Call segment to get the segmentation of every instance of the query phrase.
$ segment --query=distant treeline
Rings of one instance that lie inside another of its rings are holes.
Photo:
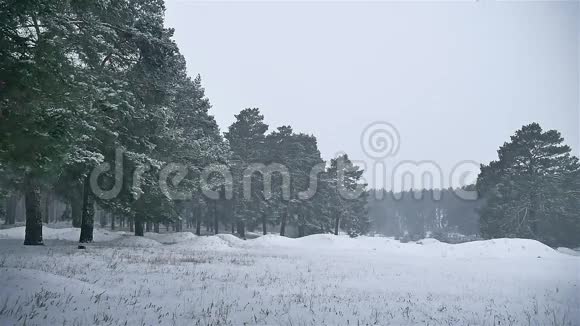
[[[478,210],[484,202],[480,199],[476,200],[466,200],[459,197],[453,189],[431,190],[411,190],[403,192],[396,192],[381,190],[371,190],[369,196],[368,212],[371,222],[370,231],[388,236],[403,237],[407,236],[412,239],[420,239],[428,235],[439,237],[446,236],[450,233],[458,233],[464,235],[479,235],[479,217]]]

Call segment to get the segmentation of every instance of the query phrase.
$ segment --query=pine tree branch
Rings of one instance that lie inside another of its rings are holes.
[[[33,25],[37,35],[37,41],[41,40],[40,39],[40,28],[35,14],[33,14],[32,13],[31,18],[33,22]]]
[[[104,67],[105,64],[109,61],[113,54],[112,52],[108,54],[102,61],[100,65],[101,68]]]

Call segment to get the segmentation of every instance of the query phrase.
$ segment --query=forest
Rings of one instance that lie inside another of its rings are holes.
[[[424,190],[418,191],[411,190],[400,193],[382,190],[371,190],[369,194],[368,213],[371,223],[370,229],[385,236],[390,236],[403,239],[416,241],[424,238],[428,235],[442,241],[453,242],[479,239],[480,235],[479,230],[479,210],[482,205],[482,199],[472,200],[465,200],[457,196],[454,189]]]
[[[55,1],[20,1],[3,4],[0,18],[3,23],[1,44],[2,96],[0,115],[0,152],[1,186],[7,225],[13,223],[19,197],[23,198],[26,221],[26,245],[42,245],[42,223],[50,220],[49,212],[56,199],[65,206],[52,219],[71,219],[73,226],[80,227],[80,242],[92,242],[95,210],[107,217],[112,229],[116,223],[129,227],[138,236],[151,229],[159,230],[159,223],[171,225],[175,231],[194,224],[199,235],[202,222],[217,234],[220,225],[230,225],[243,238],[247,226],[254,228],[259,224],[265,233],[269,225],[280,224],[279,233],[284,236],[286,225],[295,227],[300,235],[320,231],[338,231],[338,225],[352,235],[363,233],[365,226],[364,197],[346,201],[338,195],[338,179],[348,187],[357,187],[362,172],[345,155],[334,159],[315,176],[320,182],[316,195],[302,200],[298,193],[309,189],[311,168],[323,162],[313,136],[295,131],[289,126],[281,126],[271,132],[258,109],[243,109],[223,136],[210,112],[211,104],[205,96],[200,76],[191,79],[187,74],[185,61],[172,37],[174,30],[164,27],[164,4],[159,1],[138,1],[106,3]],[[273,193],[265,198],[265,188],[258,189],[260,173],[250,175],[251,189],[246,197],[241,186],[245,172],[252,163],[282,164],[287,170],[273,174]],[[169,189],[159,184],[177,178],[180,182]],[[218,193],[213,199],[203,195],[204,191]],[[170,192],[178,190],[188,196],[172,196]],[[226,168],[230,177],[226,178],[220,171]]]
[[[103,227],[128,229],[138,236],[150,231],[190,229],[199,235],[230,232],[244,239],[248,230],[298,237],[316,233],[378,234],[417,239],[430,235],[444,239],[446,234],[458,234],[474,238],[519,237],[537,239],[549,245],[579,245],[579,162],[556,130],[543,131],[537,122],[524,126],[498,150],[499,160],[483,165],[476,185],[469,185],[480,194],[478,200],[468,201],[457,198],[453,189],[408,190],[402,193],[368,188],[362,178],[364,171],[345,154],[326,160],[321,156],[316,138],[308,132],[295,131],[290,125],[271,127],[258,108],[244,108],[235,117],[235,121],[222,133],[211,113],[214,109],[205,95],[201,77],[188,77],[185,60],[172,36],[174,31],[164,25],[164,5],[162,1],[137,0],[106,3],[83,1],[30,1],[2,2],[0,122],[0,211],[7,226],[25,218],[27,245],[42,245],[42,223],[71,220],[73,226],[80,228],[79,242],[92,242],[95,221]]]
[[[580,326],[580,164],[572,116],[578,117],[578,47],[571,46],[580,29],[580,2],[480,1],[468,2],[338,1],[28,0],[0,0],[0,325],[266,325],[475,325]],[[472,170],[446,176],[443,168],[459,161],[470,162]],[[398,178],[411,178],[412,188],[402,179],[400,188],[374,185],[370,182]],[[432,162],[440,177],[419,165]]]

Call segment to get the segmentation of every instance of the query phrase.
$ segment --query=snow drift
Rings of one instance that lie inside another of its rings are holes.
[[[78,241],[80,236],[80,229],[71,227],[65,228],[51,228],[43,225],[43,240],[55,240]],[[93,235],[93,242],[99,242],[110,241],[118,238],[128,233],[121,231],[111,231],[95,228]],[[23,240],[25,235],[25,226],[20,227],[16,227],[8,229],[0,230],[0,239],[6,239]]]
[[[125,232],[119,231],[111,231],[94,228],[94,242],[110,242],[110,246],[129,247],[155,247],[163,245],[171,245],[199,250],[230,250],[238,248],[245,248],[264,249],[280,247],[302,250],[332,250],[378,252],[408,256],[463,258],[501,258],[520,257],[545,258],[576,254],[571,250],[555,250],[535,240],[525,239],[510,239],[506,238],[468,242],[459,244],[452,244],[444,243],[434,239],[424,239],[416,242],[402,243],[391,238],[362,236],[357,238],[351,238],[345,235],[317,234],[295,239],[271,234],[248,240],[243,240],[230,234],[220,234],[213,236],[197,236],[190,232],[182,232],[161,234],[153,233],[146,233],[144,237],[135,237]],[[56,229],[43,226],[43,239],[51,240],[78,241],[80,230],[76,228],[64,228]],[[15,228],[0,230],[0,239],[11,239],[24,240],[25,227],[15,227]]]

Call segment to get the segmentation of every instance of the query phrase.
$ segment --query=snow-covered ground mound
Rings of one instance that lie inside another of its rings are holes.
[[[245,245],[245,241],[231,234],[219,234],[215,236],[221,239],[227,243],[230,247],[240,247]]]
[[[71,227],[61,228],[54,228],[43,226],[43,240],[55,240],[78,241],[80,236],[80,229]],[[125,232],[119,231],[111,231],[95,228],[93,235],[94,242],[101,242],[114,240],[126,234]],[[0,230],[0,239],[23,240],[25,235],[25,226],[17,227]]]
[[[196,237],[193,233],[189,232],[162,233],[155,233],[149,232],[145,233],[145,237],[154,240],[163,244],[174,244],[193,239]]]
[[[180,242],[170,247],[177,248],[195,250],[210,250],[214,251],[227,250],[231,250],[241,245],[236,241],[230,238],[235,238],[240,241],[244,241],[231,235],[215,235],[213,236],[196,236],[188,240]]]
[[[554,250],[536,241],[520,239],[499,239],[451,245],[432,239],[404,243],[388,238],[315,235],[297,239],[268,235],[249,240],[242,240],[232,235],[196,236],[188,232],[169,234],[148,233],[143,237],[95,229],[95,237],[101,241],[85,250],[76,249],[79,229],[45,229],[45,237],[67,241],[53,241],[42,247],[22,246],[23,230],[16,229],[0,231],[0,325],[86,325],[160,324],[229,325],[477,325],[580,325],[580,258],[563,249]]]
[[[562,254],[577,255],[578,252],[566,248],[555,250],[535,240],[523,239],[498,239],[468,242],[459,244],[451,244],[440,242],[434,239],[425,239],[415,242],[404,243],[390,238],[361,236],[357,238],[351,238],[345,235],[318,234],[295,239],[272,234],[258,237],[254,239],[244,240],[230,234],[220,234],[213,236],[197,236],[190,232],[164,233],[146,233],[144,237],[135,237],[125,232],[119,231],[110,231],[95,227],[94,236],[94,242],[109,242],[114,246],[139,247],[154,247],[163,244],[173,244],[188,248],[203,250],[230,250],[234,248],[252,248],[256,249],[273,247],[292,248],[299,250],[321,249],[319,250],[375,251],[397,255],[428,257],[480,258],[501,258],[520,257],[543,258],[556,257]],[[52,228],[43,226],[43,239],[50,240],[78,241],[81,229],[68,227],[62,228]],[[25,227],[16,227],[8,229],[0,230],[0,239],[9,239],[24,240]]]
[[[107,244],[114,247],[129,247],[144,248],[157,247],[162,245],[161,243],[155,240],[142,237],[127,235],[125,235],[118,238],[107,243]]]
[[[93,324],[98,310],[103,308],[100,302],[107,290],[86,282],[53,274],[41,272],[32,269],[0,268],[0,283],[2,302],[4,306],[0,315],[0,324],[7,325],[30,324],[44,325],[66,324],[65,319],[79,321],[79,324]],[[19,309],[24,318],[20,320],[9,317]],[[69,304],[79,307],[87,307],[84,309],[70,309]],[[27,300],[35,304],[26,305]]]
[[[247,240],[249,247],[284,247],[300,249],[308,249],[369,251],[375,251],[397,255],[427,257],[483,258],[498,258],[521,257],[543,258],[560,256],[559,252],[535,240],[523,239],[499,239],[469,242],[460,244],[451,244],[440,242],[434,239],[425,239],[416,242],[402,243],[400,241],[381,237],[364,237],[352,238],[342,235],[318,234],[295,239],[286,238],[275,235],[268,235],[255,239]]]
[[[563,247],[558,247],[557,250],[558,252],[569,255],[574,256],[580,256],[580,248],[578,248],[575,250]]]
[[[498,239],[468,242],[454,245],[450,244],[440,243],[443,255],[449,257],[472,258],[520,258],[524,257],[529,258],[552,258],[562,256],[557,251],[535,240],[525,239],[511,239],[504,238]]]

